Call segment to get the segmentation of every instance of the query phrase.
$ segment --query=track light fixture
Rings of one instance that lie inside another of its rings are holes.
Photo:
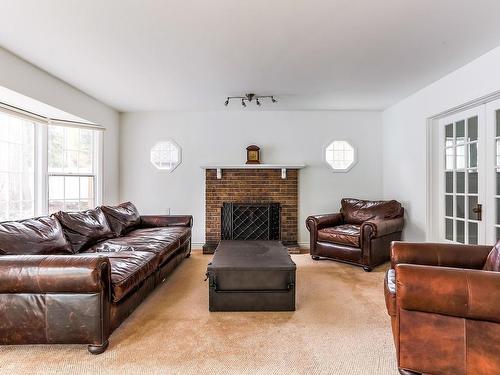
[[[225,102],[224,103],[225,107],[229,105],[230,100],[235,99],[241,99],[241,104],[244,108],[245,107],[247,106],[246,102],[252,102],[255,98],[255,102],[257,106],[261,106],[262,102],[258,99],[269,98],[270,98],[272,103],[276,103],[278,101],[271,95],[263,95],[265,96],[258,95],[251,93],[248,94],[243,95],[245,96],[233,96],[227,97]]]

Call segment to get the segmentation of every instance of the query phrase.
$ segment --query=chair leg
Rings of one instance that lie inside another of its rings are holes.
[[[363,266],[363,270],[366,272],[371,272],[373,268],[369,266]]]
[[[88,345],[88,351],[92,354],[96,355],[101,354],[108,348],[109,342],[107,339],[102,345]]]
[[[320,257],[315,255],[311,255],[311,258],[314,260],[319,260],[320,258]]]

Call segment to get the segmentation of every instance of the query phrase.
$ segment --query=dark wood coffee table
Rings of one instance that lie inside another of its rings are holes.
[[[207,274],[209,282],[209,311],[295,311],[295,288],[296,266],[285,247],[278,241],[221,241],[216,250],[212,261],[207,268]]]

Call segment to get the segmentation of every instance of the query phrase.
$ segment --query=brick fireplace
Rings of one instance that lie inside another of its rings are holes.
[[[299,167],[294,169],[272,168],[266,169],[261,166],[254,169],[248,167],[239,169],[234,167],[228,169],[206,168],[206,208],[205,228],[206,242],[203,249],[206,254],[214,251],[221,238],[221,211],[224,203],[279,203],[280,209],[280,237],[284,244],[297,244],[298,234],[298,185]]]

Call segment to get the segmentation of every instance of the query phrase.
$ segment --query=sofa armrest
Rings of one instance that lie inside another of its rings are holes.
[[[110,287],[110,263],[106,257],[90,255],[8,255],[0,257],[0,293],[98,293]]]
[[[423,266],[419,265],[400,264],[396,268],[396,295],[398,307],[407,310],[426,312],[471,319],[490,321],[500,323],[500,273],[488,271],[442,267]]]
[[[187,227],[191,228],[193,223],[193,219],[191,215],[141,215],[140,227],[161,227],[178,226]]]
[[[416,264],[434,266],[463,268],[476,269],[482,269],[493,246],[451,244],[437,243],[415,243],[394,241],[391,247],[391,264],[393,269],[398,264],[406,263],[407,264]]]
[[[310,216],[306,219],[306,227],[311,233],[315,232],[320,229],[324,228],[331,227],[343,224],[343,218],[341,213],[335,213],[333,214],[329,214]]]
[[[404,223],[404,217],[398,217],[391,219],[376,219],[363,222],[361,226],[361,234],[364,238],[363,233],[369,228],[371,231],[371,237],[381,237],[390,234],[402,231]]]

